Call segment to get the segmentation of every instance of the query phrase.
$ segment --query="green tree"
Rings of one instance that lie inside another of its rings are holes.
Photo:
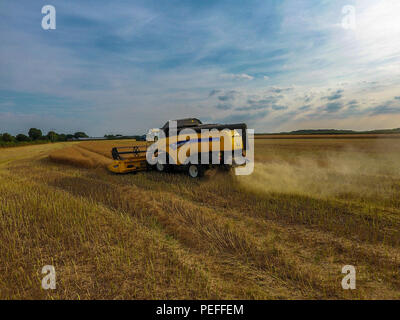
[[[54,142],[58,140],[58,135],[57,133],[53,131],[49,131],[47,134],[47,138],[52,142]]]
[[[14,137],[8,133],[3,133],[2,138],[3,141],[6,142],[12,142],[14,139]]]
[[[29,137],[33,140],[37,140],[41,138],[42,136],[42,131],[39,129],[35,128],[31,128],[28,133]]]
[[[31,139],[27,136],[23,134],[19,134],[16,136],[16,140],[21,142],[24,141],[30,141]]]
[[[85,135],[87,134],[83,132],[75,132],[74,135],[75,138],[87,138],[88,136],[89,135]]]

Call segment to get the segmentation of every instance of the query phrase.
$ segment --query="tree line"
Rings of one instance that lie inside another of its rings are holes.
[[[86,138],[89,136],[84,132],[75,132],[74,134],[70,134],[58,133],[54,131],[49,131],[45,136],[40,129],[34,128],[30,128],[27,135],[21,133],[14,136],[8,133],[4,133],[0,134],[0,144],[15,144],[19,143],[40,142],[52,142],[65,141],[72,140],[80,138]]]

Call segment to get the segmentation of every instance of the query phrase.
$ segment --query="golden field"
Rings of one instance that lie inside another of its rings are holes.
[[[100,141],[76,143],[59,143],[4,149],[0,150],[0,298],[5,299],[309,299],[400,299],[400,139],[337,138],[255,139],[255,172],[250,176],[241,177],[223,172],[209,171],[203,179],[193,180],[183,173],[160,174],[154,171],[116,176],[106,171],[104,166],[110,162],[111,147],[133,145],[132,141]],[[357,290],[343,290],[341,285],[343,265],[354,265],[357,272]],[[57,289],[45,291],[41,287],[43,265],[54,265],[57,273]]]

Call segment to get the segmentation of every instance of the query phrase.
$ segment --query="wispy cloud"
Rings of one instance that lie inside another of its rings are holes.
[[[330,101],[336,100],[342,98],[343,94],[342,96],[343,91],[344,90],[340,89],[328,96],[323,97],[322,99],[326,99]]]
[[[228,110],[232,109],[232,105],[226,103],[222,104],[223,103],[220,103],[216,105],[216,108],[220,110]]]
[[[101,135],[106,132],[141,133],[170,119],[193,116],[218,121],[250,122],[257,131],[282,131],[307,126],[313,127],[329,124],[333,127],[372,128],[376,125],[389,127],[400,120],[398,109],[400,79],[397,71],[400,67],[400,27],[398,23],[400,4],[398,0],[355,0],[357,23],[355,31],[341,28],[342,6],[349,4],[347,0],[331,1],[303,0],[264,1],[250,0],[245,3],[224,0],[212,3],[208,1],[175,1],[173,6],[166,2],[154,3],[142,0],[109,2],[104,0],[73,2],[54,0],[52,4],[57,8],[57,30],[45,31],[40,28],[41,1],[0,1],[0,114],[0,131],[16,132],[19,127],[34,125],[49,128],[82,128],[94,135]]]
[[[330,113],[337,112],[341,109],[343,108],[343,104],[340,102],[331,102],[326,105],[325,110],[326,111]]]
[[[400,114],[400,102],[387,101],[385,104],[379,105],[368,109],[368,111],[370,111],[372,115],[390,114],[393,115]]]
[[[223,101],[225,101],[234,100],[236,96],[238,93],[238,92],[234,90],[230,90],[218,96],[218,100]]]
[[[240,74],[222,74],[221,77],[222,79],[229,80],[253,80],[254,78],[254,77],[244,73]]]

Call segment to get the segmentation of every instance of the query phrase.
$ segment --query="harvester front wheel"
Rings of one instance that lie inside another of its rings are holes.
[[[190,164],[188,170],[189,176],[193,178],[203,177],[205,170],[204,166],[196,164]]]

